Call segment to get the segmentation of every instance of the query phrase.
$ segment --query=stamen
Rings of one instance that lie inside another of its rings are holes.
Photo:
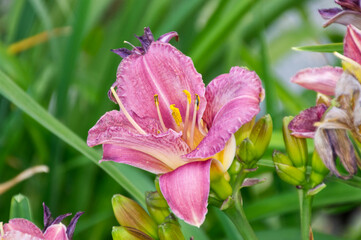
[[[125,108],[114,89],[114,87],[111,87],[110,89],[120,108],[128,120],[137,131],[141,134],[145,135],[146,133],[135,121],[130,115]]]
[[[182,91],[185,93],[185,94],[187,98],[187,104],[186,111],[185,122],[184,131],[183,129],[184,133],[183,135],[185,142],[187,139],[187,134],[189,122],[189,113],[191,101],[191,95],[189,91],[185,90]]]
[[[165,126],[160,110],[159,105],[158,94],[155,94],[154,97],[155,104],[156,106],[159,119],[161,125],[163,129],[163,131],[167,131],[167,128]]]
[[[179,125],[180,127],[180,125],[182,122],[182,118],[178,107],[177,109],[175,106],[175,104],[171,104],[173,105],[170,105],[170,109],[172,110],[172,115],[178,127]]]
[[[195,94],[195,103],[194,108],[192,121],[191,128],[190,137],[190,141],[189,139],[190,143],[191,149],[194,149],[194,133],[196,120],[196,116],[199,109],[199,105],[200,99],[198,94]]]
[[[133,46],[133,48],[136,52],[136,53],[141,55],[141,53],[138,49],[138,48],[134,46],[134,45],[127,41],[124,41],[124,43],[129,44],[132,48]]]

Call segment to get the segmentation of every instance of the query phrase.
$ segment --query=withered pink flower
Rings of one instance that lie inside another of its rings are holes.
[[[219,160],[224,172],[228,169],[234,158],[236,147],[233,134],[245,123],[251,120],[259,111],[259,104],[263,96],[263,89],[259,78],[256,73],[240,67],[233,67],[228,74],[224,74],[217,77],[205,88],[201,75],[195,70],[192,60],[167,42],[172,38],[179,36],[174,32],[164,34],[156,42],[149,28],[145,28],[143,36],[138,37],[143,47],[135,47],[131,50],[125,49],[117,49],[112,51],[124,58],[118,67],[117,78],[109,95],[112,100],[119,104],[121,111],[112,111],[105,114],[89,132],[87,142],[89,146],[103,144],[103,156],[102,161],[112,161],[128,164],[156,174],[160,174],[160,188],[171,209],[176,215],[190,224],[200,226],[205,218],[210,185],[210,167],[219,165],[214,162]]]
[[[355,141],[361,142],[361,63],[361,31],[352,25],[347,25],[347,33],[344,40],[344,52],[345,56],[338,54],[336,55],[342,59],[344,70],[328,67],[304,70],[299,73],[291,80],[305,87],[328,95],[334,95],[337,104],[331,108],[326,113],[327,106],[318,105],[302,112],[289,124],[289,129],[292,130],[294,135],[300,137],[310,137],[314,138],[315,147],[325,165],[329,168],[332,173],[341,178],[348,178],[357,172],[357,165],[361,166],[360,158],[357,154],[348,134],[349,132]],[[349,175],[343,175],[337,170],[335,161],[338,157]]]
[[[72,214],[65,214],[58,217],[54,220],[52,219],[50,211],[47,206],[43,203],[44,211],[44,230],[40,230],[37,226],[28,220],[20,218],[15,218],[10,220],[9,223],[4,224],[3,229],[0,229],[0,239],[3,240],[67,240],[71,240],[75,229],[75,226],[79,218],[83,213],[79,212],[74,216],[67,227],[60,222],[64,219]]]
[[[347,25],[351,24],[357,27],[357,28],[361,28],[361,5],[360,0],[335,0],[335,2],[341,6],[341,8],[321,9],[319,11],[320,15],[326,20],[329,20],[322,26],[326,27],[333,23],[338,23],[343,25]]]

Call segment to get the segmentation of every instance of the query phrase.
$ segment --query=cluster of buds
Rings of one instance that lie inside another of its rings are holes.
[[[180,225],[174,214],[170,213],[168,204],[162,195],[159,188],[159,180],[157,177],[155,183],[157,191],[146,193],[146,204],[149,214],[135,201],[119,194],[113,196],[112,201],[113,210],[116,218],[120,226],[114,226],[112,232],[112,236],[114,240],[134,240],[183,240],[185,239],[181,231]]]
[[[260,118],[255,124],[255,119],[246,124],[242,126],[236,134],[237,151],[236,156],[237,160],[231,168],[230,171],[232,173],[236,173],[241,166],[243,166],[247,169],[251,170],[256,168],[257,161],[262,157],[268,146],[271,139],[273,128],[272,117],[268,114]]]
[[[314,188],[320,190],[323,185],[322,183],[325,177],[329,172],[319,156],[316,150],[314,151],[310,165],[308,159],[308,154],[307,143],[305,138],[301,138],[294,136],[289,128],[289,124],[293,119],[293,117],[285,117],[283,120],[283,137],[287,154],[278,151],[274,151],[273,155],[273,159],[278,176],[284,181],[299,188],[304,188],[306,185],[309,190]],[[312,168],[310,173],[307,172],[308,164]]]

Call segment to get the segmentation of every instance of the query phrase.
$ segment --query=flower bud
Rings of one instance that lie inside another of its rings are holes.
[[[214,160],[216,161],[212,161],[210,172],[210,186],[211,188],[217,196],[218,197],[222,200],[226,199],[228,196],[232,195],[232,188],[228,181],[229,180],[229,176],[227,172],[224,172],[222,164],[218,161]]]
[[[165,218],[170,214],[169,207],[165,199],[156,191],[154,192],[147,192],[146,195],[146,203],[148,211],[150,215],[155,221],[158,225],[159,224],[163,223]]]
[[[160,240],[183,240],[185,239],[181,231],[180,225],[177,220],[175,216],[172,214],[170,214],[161,225],[158,226],[158,233]]]
[[[159,180],[159,176],[156,176],[155,180],[154,181],[155,186],[158,193],[163,197],[162,193],[160,189]]]
[[[284,181],[290,184],[297,186],[301,186],[305,184],[306,176],[305,177],[305,172],[293,166],[293,164],[291,160],[284,154],[280,152],[276,151],[274,151],[273,155],[273,159],[278,176]]]
[[[153,239],[144,233],[136,229],[127,227],[119,226],[113,227],[112,234],[113,240],[153,240]]]
[[[241,163],[238,161],[233,161],[229,169],[228,170],[229,174],[232,175],[236,175],[240,172],[241,168]]]
[[[241,144],[241,143],[244,139],[249,137],[253,128],[253,127],[255,123],[255,116],[252,120],[242,125],[240,129],[235,133],[236,143],[237,146]]]
[[[255,149],[255,153],[254,151],[255,156],[255,160],[259,160],[262,156],[266,150],[268,146],[271,139],[273,128],[273,124],[271,116],[268,114],[258,120],[256,124],[254,125],[249,138],[253,144]]]
[[[294,166],[303,170],[304,172],[307,164],[307,154],[308,156],[306,139],[303,138],[299,138],[292,136],[290,131],[288,128],[288,126],[293,117],[284,117],[283,120],[283,136],[286,149],[287,152],[289,157],[292,161]]]
[[[245,138],[241,143],[239,146],[238,156],[241,161],[249,167],[253,167],[252,166],[255,161],[255,148],[253,143],[249,138]]]
[[[113,210],[116,218],[120,225],[137,229],[153,238],[157,238],[157,225],[141,206],[133,200],[123,196],[119,194],[113,196],[112,201]]]
[[[329,172],[329,170],[324,164],[322,160],[316,150],[316,148],[313,153],[311,165],[312,166],[312,170],[310,175],[310,179],[312,186],[313,187],[314,187],[322,183],[325,177]]]

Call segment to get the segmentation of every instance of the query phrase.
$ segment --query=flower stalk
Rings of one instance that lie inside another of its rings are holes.
[[[313,239],[312,227],[311,226],[312,205],[313,196],[308,195],[306,190],[304,189],[300,189],[298,190],[300,209],[300,218],[301,232],[302,240],[309,240]]]

